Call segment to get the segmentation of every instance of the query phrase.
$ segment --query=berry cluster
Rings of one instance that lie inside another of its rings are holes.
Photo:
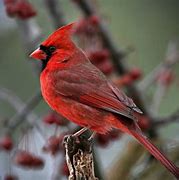
[[[111,130],[108,134],[98,134],[96,135],[96,139],[97,145],[99,145],[101,147],[107,147],[105,146],[109,145],[110,141],[118,140],[120,138],[121,134],[121,132],[119,130],[115,129]]]
[[[10,136],[8,135],[4,135],[6,136],[1,137],[0,142],[0,150],[4,151],[8,153],[10,153],[13,148],[13,142]],[[8,173],[4,176],[4,180],[18,180],[18,177],[10,172]],[[10,161],[8,165],[11,166],[10,163]]]
[[[44,145],[43,150],[45,152],[47,152],[51,154],[51,155],[55,155],[59,152],[63,150],[62,144],[64,136],[65,135],[61,135],[57,136],[53,136],[49,137],[47,143]]]
[[[101,49],[99,50],[95,50],[87,52],[88,57],[90,61],[104,73],[104,74],[109,75],[113,72],[114,68],[111,61],[110,60],[110,55],[108,50],[106,49]]]
[[[68,177],[70,173],[69,172],[69,171],[65,158],[62,162],[62,166],[61,164],[59,171],[60,169],[60,173],[64,176]]]
[[[66,126],[69,122],[69,121],[55,112],[51,112],[46,115],[45,116],[43,119],[43,122],[48,125],[53,125],[62,126]]]
[[[11,137],[7,135],[3,137],[0,139],[0,149],[3,150],[7,151],[11,151],[13,147],[13,143]]]
[[[143,115],[141,116],[140,114],[140,117],[138,119],[138,124],[140,128],[144,131],[146,131],[150,129],[151,127],[151,121],[147,116]]]
[[[25,20],[30,18],[36,16],[36,12],[33,6],[26,0],[4,0],[5,9],[8,16],[11,17],[16,17],[20,19]]]
[[[74,34],[78,35],[93,36],[98,31],[98,27],[99,19],[97,16],[92,16],[79,20],[75,28],[74,33]]]
[[[142,76],[142,71],[140,69],[136,68],[132,68],[128,73],[120,77],[119,79],[115,80],[115,84],[116,84],[121,87],[123,86],[127,86],[130,85],[135,81],[139,80]]]
[[[66,133],[62,133],[58,134],[57,129],[56,130],[54,134],[54,135],[49,137],[46,143],[43,147],[42,150],[46,153],[50,153],[54,158],[58,153],[62,153],[65,158],[65,153],[62,143],[63,145],[63,140]],[[53,110],[43,117],[43,122],[47,125],[54,125],[58,128],[67,126],[69,125],[69,121],[55,112]],[[59,173],[64,176],[68,176],[69,175],[69,171],[67,166],[66,161],[67,160],[63,159],[59,168]],[[68,131],[68,135],[69,134],[72,132]]]
[[[112,63],[110,59],[110,55],[109,51],[105,48],[102,42],[101,37],[99,31],[99,19],[97,16],[93,15],[93,16],[86,17],[80,20],[79,21],[76,26],[74,32],[75,36],[77,36],[79,41],[80,46],[83,47],[84,50],[88,56],[89,60],[104,73],[104,74],[109,75],[114,71],[114,68]]]
[[[18,180],[18,177],[16,175],[10,174],[6,174],[4,178],[4,180]]]
[[[38,157],[38,156],[31,153],[27,151],[22,150],[18,150],[15,155],[14,158],[14,163],[24,168],[35,169],[40,169],[44,167],[44,160],[40,157]]]

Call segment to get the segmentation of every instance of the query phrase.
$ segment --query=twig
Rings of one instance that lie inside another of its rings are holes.
[[[41,39],[41,30],[40,28],[34,19],[26,20],[26,21],[18,19],[16,19],[16,22],[19,28],[19,30],[22,41],[23,44],[27,53],[30,53],[33,48],[38,44]]]
[[[64,144],[66,152],[66,159],[70,174],[68,179],[71,180],[96,180],[99,179],[95,177],[94,168],[93,156],[92,151],[92,146],[91,141],[88,140],[80,137],[70,136],[66,136],[64,140]]]
[[[159,107],[165,94],[166,94],[168,88],[168,84],[164,83],[162,78],[164,77],[160,77],[168,73],[169,74],[171,74],[174,69],[175,66],[174,65],[179,62],[179,50],[178,45],[176,41],[171,41],[168,46],[167,50],[166,57],[161,67],[155,75],[154,78],[153,76],[154,80],[156,80],[158,74],[160,76],[156,83],[157,83],[157,87],[155,92],[154,95],[153,100],[151,104],[151,110],[154,114],[155,116],[158,113]],[[161,73],[163,74],[160,74]]]
[[[165,125],[167,125],[171,123],[178,122],[179,122],[179,110],[177,110],[177,111],[173,113],[173,114],[168,116],[168,117],[161,118],[157,118],[153,119],[156,121],[154,121],[152,126],[155,128],[162,127]]]
[[[145,93],[146,89],[152,85],[155,80],[156,77],[158,73],[162,68],[163,67],[163,63],[161,63],[153,69],[150,73],[139,82],[138,87],[141,91],[141,92]]]
[[[156,91],[155,91],[151,105],[150,111],[153,113],[153,116],[157,115],[159,110],[160,105],[165,94],[166,94],[167,88],[166,86],[160,83],[158,83],[156,89]]]
[[[64,15],[62,10],[61,5],[59,0],[44,0],[45,2],[46,7],[51,17],[54,24],[54,27],[57,28],[58,28],[64,25],[65,24]]]
[[[7,125],[8,131],[9,132],[11,131],[21,124],[28,115],[36,106],[40,102],[42,98],[41,93],[39,90],[35,95],[30,98],[29,100],[24,106],[21,110],[21,111],[16,114],[10,119]]]
[[[22,41],[23,47],[25,51],[25,55],[29,58],[29,53],[38,45],[40,41],[42,36],[41,37],[41,32],[40,28],[34,19],[27,20],[25,21],[18,19],[16,19],[16,23],[17,23],[19,29],[19,33]],[[41,67],[42,65],[40,61],[28,61],[32,63],[33,69],[38,74],[40,73]]]
[[[0,99],[7,102],[20,114],[23,110],[25,105],[19,97],[9,90],[4,88],[0,88]],[[37,128],[41,134],[42,135],[43,135],[42,130],[37,123],[37,122],[39,118],[34,112],[29,112],[24,120],[27,119],[29,123],[34,125],[36,129]],[[11,133],[12,135],[12,132],[15,130],[13,129],[14,130],[11,129],[7,130],[8,128],[8,126],[6,126],[6,130]],[[23,122],[25,121],[20,121]],[[20,123],[19,124],[20,126]]]
[[[161,70],[165,68],[169,69],[174,67],[175,64],[179,62],[179,42],[176,38],[175,40],[170,41],[167,48],[166,56],[163,62],[161,63],[142,80],[138,85],[139,89],[144,93],[147,88],[155,81],[157,75]]]
[[[0,87],[0,99],[3,101],[7,102],[18,112],[20,112],[22,108],[22,103],[19,97],[11,91],[3,87]],[[35,115],[36,114],[32,115],[35,116]]]

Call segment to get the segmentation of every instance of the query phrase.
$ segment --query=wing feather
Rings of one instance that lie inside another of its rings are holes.
[[[130,98],[129,98],[121,91],[114,85],[106,79],[104,75],[94,66],[90,63],[87,64],[78,66],[77,66],[68,70],[62,70],[57,72],[55,76],[56,80],[55,89],[57,93],[89,106],[95,107],[107,111],[121,115],[131,119],[135,119],[132,112],[135,111],[139,113],[141,113],[141,112]],[[67,76],[69,77],[64,79],[64,75]]]

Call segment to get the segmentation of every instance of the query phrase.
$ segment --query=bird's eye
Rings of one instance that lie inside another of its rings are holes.
[[[49,50],[51,53],[55,51],[56,49],[56,47],[52,46],[51,47],[50,45]]]

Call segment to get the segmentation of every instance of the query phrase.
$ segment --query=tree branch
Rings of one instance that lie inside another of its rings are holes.
[[[161,63],[152,71],[140,82],[138,86],[141,91],[141,92],[145,92],[145,91],[156,79],[157,74],[163,69],[172,69],[179,61],[179,43],[178,39],[174,39],[176,40],[171,40],[168,45],[166,53],[166,56],[163,62]]]
[[[177,110],[177,111],[167,117],[161,118],[154,118],[155,121],[152,122],[152,126],[155,128],[162,127],[165,125],[167,125],[171,123],[178,122],[179,122],[179,110]]]
[[[51,17],[54,24],[54,27],[57,28],[61,27],[61,26],[65,25],[64,14],[62,10],[61,5],[60,3],[62,3],[58,0],[44,0],[45,2],[46,7]]]
[[[4,88],[0,88],[0,99],[4,101],[6,101],[16,110],[18,114],[21,114],[23,111],[25,106],[25,102],[24,104],[21,99],[12,92],[9,90]],[[34,112],[29,112],[26,116],[24,120],[23,118],[23,121],[18,122],[14,122],[15,126],[19,126],[22,122],[24,122],[25,119],[27,119],[29,123],[34,125],[36,129],[37,128],[41,134],[42,136],[43,134],[42,130],[37,123],[39,118]],[[15,128],[12,129],[11,127],[9,130],[9,123],[11,122],[8,122],[7,126],[6,124],[6,130],[7,132],[12,134],[14,132]]]
[[[31,97],[21,110],[12,117],[9,121],[7,125],[7,131],[10,132],[12,131],[23,122],[24,122],[24,118],[25,120],[27,116],[28,118],[28,115],[38,104],[41,100],[42,99],[41,94],[41,93],[39,90],[35,95]],[[34,120],[33,118],[33,122],[34,124]],[[31,122],[32,124],[32,121]]]

